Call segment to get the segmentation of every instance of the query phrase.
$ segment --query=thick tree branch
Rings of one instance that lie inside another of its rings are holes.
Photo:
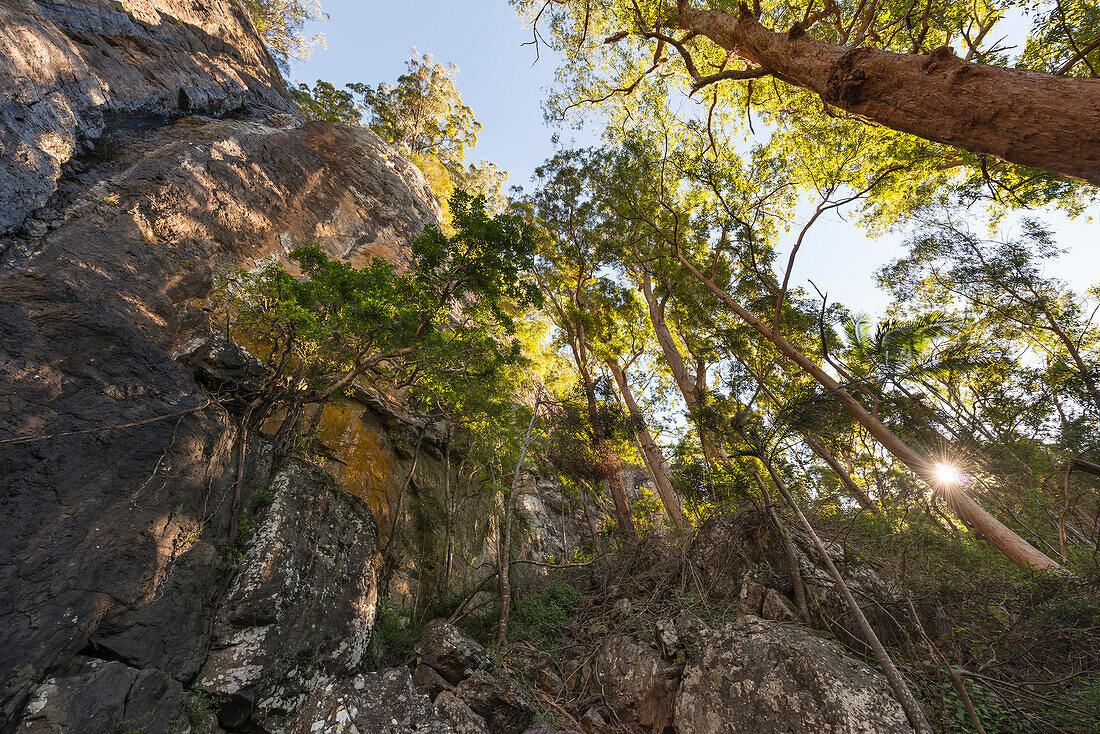
[[[1100,184],[1100,80],[1062,77],[1028,70],[1000,68],[963,61],[944,47],[926,55],[899,54],[867,47],[850,48],[826,43],[800,33],[794,39],[763,27],[751,14],[743,13],[738,17],[714,10],[698,10],[683,2],[677,15],[677,25],[688,32],[699,34],[787,82],[819,94],[826,103],[902,132],[1018,164],[1047,170],[1090,183]]]

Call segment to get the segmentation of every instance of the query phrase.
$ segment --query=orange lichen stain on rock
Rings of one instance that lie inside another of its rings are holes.
[[[381,529],[389,525],[391,509],[396,502],[404,470],[390,443],[389,438],[381,428],[364,418],[364,408],[353,404],[325,405],[316,434],[323,444],[333,451],[338,460],[329,461],[327,467],[346,488],[348,492],[367,501]]]

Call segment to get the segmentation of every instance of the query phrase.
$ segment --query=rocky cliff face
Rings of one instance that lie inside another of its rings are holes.
[[[272,60],[251,29],[250,20],[238,4],[224,1],[128,0],[123,3],[106,0],[45,2],[6,0],[0,4],[0,45],[4,58],[0,73],[4,100],[0,113],[0,234],[18,230],[32,214],[48,222],[58,213],[44,208],[57,192],[62,175],[82,166],[81,159],[112,139],[117,140],[189,113],[225,115],[249,106],[291,111]]]
[[[230,506],[241,485],[245,497],[269,482],[260,444],[251,438],[243,468],[234,420],[173,356],[209,329],[204,308],[215,275],[314,239],[332,254],[359,259],[379,254],[399,257],[400,247],[439,214],[426,182],[416,169],[370,132],[301,122],[281,91],[273,66],[235,2],[0,2],[0,62],[4,244],[0,272],[0,505],[0,647],[0,729],[12,728],[51,675],[112,677],[116,694],[135,671],[159,670],[178,684],[191,682],[206,658],[220,583],[225,579]],[[219,622],[214,636],[220,646],[243,621],[236,617]],[[122,676],[85,669],[96,658],[127,667]],[[373,578],[370,553],[357,559],[359,579]]]

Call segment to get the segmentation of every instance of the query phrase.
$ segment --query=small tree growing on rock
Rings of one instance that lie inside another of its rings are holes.
[[[269,371],[262,397],[271,407],[322,404],[338,396],[360,380],[394,392],[416,385],[430,376],[435,380],[477,378],[520,358],[509,307],[538,301],[538,292],[519,277],[531,265],[533,245],[529,227],[514,215],[488,216],[483,200],[458,191],[450,200],[455,235],[448,236],[431,226],[411,244],[410,267],[403,272],[381,257],[360,268],[330,258],[313,242],[293,250],[290,257],[301,267],[302,276],[292,275],[280,261],[272,262],[254,273],[239,271],[227,280],[228,307],[240,336],[265,352]]]

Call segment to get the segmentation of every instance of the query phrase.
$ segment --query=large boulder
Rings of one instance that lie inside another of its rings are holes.
[[[528,694],[509,676],[504,668],[496,666],[483,647],[455,626],[443,620],[437,620],[429,625],[416,649],[417,665],[414,681],[418,682],[420,691],[434,698],[437,709],[458,732],[474,734],[484,731],[494,734],[520,734],[533,720],[536,709]]]
[[[219,715],[224,726],[240,729],[249,720],[253,725],[276,729],[289,712],[297,711],[314,692],[328,681],[348,680],[361,669],[371,636],[378,596],[376,559],[377,543],[374,521],[365,503],[341,490],[319,469],[292,460],[272,480],[273,502],[261,515],[242,562],[216,618],[211,650],[199,676],[198,687],[224,701]]]
[[[84,658],[76,658],[67,670],[46,680],[36,688],[18,729],[27,734],[62,734],[66,732],[140,732],[144,734],[179,734],[189,729],[185,694],[181,685],[160,671],[135,669],[118,662]]]
[[[394,668],[357,677],[353,682],[327,685],[317,691],[298,713],[286,729],[287,734],[455,734],[453,729],[438,716],[429,699],[416,691],[407,668]]]
[[[711,633],[699,652],[687,665],[675,700],[674,727],[677,734],[911,734],[912,728],[884,678],[864,663],[849,656],[835,643],[814,637],[797,627],[777,624],[747,614]]]
[[[453,695],[462,701],[472,711],[486,721],[489,734],[521,734],[532,721],[536,712],[535,706],[525,691],[500,668],[490,672],[482,670],[475,671],[455,687],[454,691],[439,695]]]
[[[598,651],[595,662],[595,677],[608,704],[624,724],[638,730],[663,733],[672,719],[674,698],[682,669],[666,662],[657,650],[626,635],[612,635],[605,639]]]
[[[488,734],[489,730],[488,725],[484,718],[475,712],[455,693],[451,691],[444,691],[436,697],[434,703],[436,710],[444,720],[448,722],[457,734]]]
[[[493,669],[493,663],[483,647],[455,626],[443,620],[436,620],[429,624],[422,639],[416,648],[418,664],[429,666],[452,685],[457,685],[476,671]]]

